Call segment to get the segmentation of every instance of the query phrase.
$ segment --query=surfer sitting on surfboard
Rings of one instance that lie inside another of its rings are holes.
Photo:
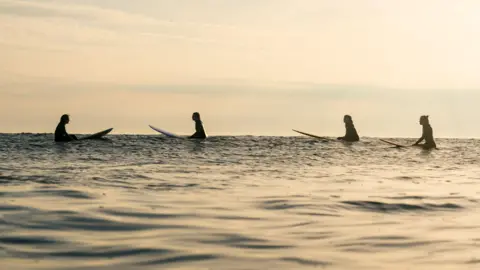
[[[436,148],[436,144],[433,137],[433,130],[431,126],[430,127],[429,119],[427,115],[424,115],[420,117],[420,121],[419,122],[423,127],[422,137],[412,146],[420,146],[426,149],[429,149]],[[419,144],[424,140],[425,140],[425,144]]]
[[[200,115],[198,112],[194,112],[192,116],[192,120],[195,121],[195,126],[196,132],[189,138],[196,139],[203,139],[207,138]]]
[[[345,115],[344,118],[345,127],[346,129],[346,133],[344,137],[342,137],[336,138],[339,140],[341,140],[349,142],[355,142],[360,140],[354,125],[353,122],[352,117],[349,115]]]
[[[76,136],[74,135],[69,135],[66,130],[66,123],[67,125],[70,121],[69,116],[68,114],[65,114],[61,116],[60,122],[57,126],[56,130],[55,131],[55,141],[58,142],[67,142],[75,140],[78,140]]]

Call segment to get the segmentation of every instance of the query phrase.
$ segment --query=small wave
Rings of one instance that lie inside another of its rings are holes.
[[[171,190],[182,188],[182,189],[187,188],[196,188],[200,186],[200,185],[195,183],[183,184],[164,183],[162,184],[150,184],[146,186],[147,189],[156,190],[170,191]]]
[[[51,190],[45,189],[43,190],[37,190],[32,193],[29,193],[35,196],[35,195],[50,196],[55,196],[68,198],[77,199],[93,199],[97,196],[93,196],[85,192],[74,190],[67,190],[57,189]]]
[[[40,175],[19,175],[17,176],[3,176],[0,178],[0,182],[6,184],[23,184],[28,182],[42,184],[49,184],[47,185],[57,184],[61,183],[61,180],[59,179],[54,178],[54,176]]]
[[[262,220],[262,218],[258,218],[243,216],[233,216],[229,215],[231,216],[215,216],[216,219],[227,220],[251,220],[249,221],[258,220]]]
[[[153,260],[146,262],[140,263],[140,265],[146,266],[157,265],[161,265],[179,263],[188,263],[202,261],[211,260],[219,258],[218,256],[210,254],[196,254],[194,255],[182,255],[155,260]]]
[[[4,205],[0,205],[0,213],[4,211],[27,211],[32,209],[27,207],[14,205],[2,204]]]
[[[62,243],[62,241],[51,239],[45,237],[35,236],[6,236],[4,237],[0,237],[0,242],[1,244],[14,245],[56,245]]]
[[[114,216],[123,217],[143,218],[146,219],[173,219],[180,218],[193,217],[196,215],[176,214],[170,214],[146,213],[138,212],[123,210],[104,209],[100,211],[100,212]]]
[[[328,262],[313,260],[308,260],[295,257],[286,257],[280,259],[287,262],[293,262],[302,265],[306,266],[323,267],[329,266],[333,263]]]
[[[296,204],[292,203],[287,200],[268,200],[263,202],[260,205],[261,208],[269,210],[284,210],[294,208],[299,208],[311,206],[307,204]]]
[[[399,177],[395,177],[394,179],[399,180],[410,181],[415,179],[419,179],[417,177],[411,176],[397,176]]]
[[[1,175],[0,178],[0,183],[3,184],[7,185],[9,184],[13,184],[19,180],[17,178],[13,176]]]
[[[84,248],[78,248],[74,250],[52,251],[47,250],[25,251],[20,251],[12,249],[8,251],[9,254],[19,256],[26,256],[30,258],[43,258],[47,257],[56,258],[83,258],[88,259],[103,258],[107,259],[120,258],[131,256],[151,255],[160,256],[174,252],[172,250],[164,249],[140,248],[123,248],[107,246],[105,247],[91,247],[86,250],[81,250]]]
[[[11,198],[21,198],[44,197],[62,197],[74,199],[92,199],[97,198],[85,192],[75,190],[53,189],[41,189],[39,190],[32,191],[26,192],[0,192],[0,197]]]
[[[449,196],[426,196],[412,195],[406,196],[408,195],[402,196],[370,196],[370,198],[375,198],[393,200],[421,200],[419,201],[426,200],[437,200],[439,201],[444,200],[448,200],[459,199],[468,200],[466,197],[462,196],[456,196],[456,194],[452,194]]]
[[[217,239],[199,240],[197,242],[205,244],[209,244],[224,245],[230,247],[246,249],[256,249],[260,250],[267,249],[286,249],[294,247],[290,245],[284,245],[274,244],[270,243],[270,241],[258,238],[253,238],[244,236],[237,234],[216,234],[212,236],[212,237]]]
[[[59,230],[75,230],[99,232],[123,232],[144,231],[156,229],[167,229],[192,228],[192,226],[184,225],[167,225],[147,223],[137,223],[131,222],[115,221],[103,218],[99,218],[80,215],[74,212],[64,211],[43,211],[36,209],[30,209],[25,213],[16,213],[14,212],[8,215],[5,215],[3,220],[5,225],[31,230],[35,230],[35,229],[52,231]]]
[[[377,241],[373,240],[366,241],[362,240],[336,245],[339,248],[341,248],[346,251],[366,252],[370,252],[374,249],[397,249],[412,248],[416,248],[426,246],[437,245],[443,243],[448,243],[448,241],[406,241],[402,239],[397,240],[393,237],[391,241],[382,240],[378,239]]]
[[[464,208],[459,205],[450,203],[440,204],[417,204],[395,203],[386,203],[374,201],[345,201],[341,204],[352,206],[359,209],[364,211],[385,212],[398,212],[421,211],[427,211],[456,210]]]
[[[110,165],[106,167],[112,168],[116,168],[131,167],[139,167],[153,165],[164,165],[168,163],[164,161],[151,161],[147,162],[137,162],[124,164],[114,165]]]

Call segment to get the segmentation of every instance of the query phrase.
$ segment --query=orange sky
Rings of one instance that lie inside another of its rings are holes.
[[[152,124],[181,133],[192,133],[190,114],[194,111],[202,111],[210,134],[244,134],[289,135],[291,127],[329,135],[343,134],[342,115],[347,112],[353,115],[361,134],[373,136],[418,136],[417,118],[421,114],[430,114],[439,136],[477,136],[480,130],[469,124],[471,116],[480,113],[471,100],[480,97],[480,49],[480,2],[463,0],[384,1],[380,0],[323,0],[189,1],[155,0],[133,1],[48,0],[34,1],[0,0],[0,120],[3,132],[50,132],[63,112],[72,114],[71,131],[89,132],[113,126],[121,133],[150,133],[146,124]]]

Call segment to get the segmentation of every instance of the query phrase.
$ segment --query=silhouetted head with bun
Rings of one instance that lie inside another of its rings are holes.
[[[424,115],[422,116],[421,116],[419,121],[420,125],[425,126],[425,125],[429,125],[429,117],[428,115]]]
[[[60,122],[64,124],[68,124],[70,121],[69,115],[67,114],[65,114],[61,116]]]
[[[200,121],[201,119],[200,114],[198,112],[194,112],[192,115],[192,120],[195,121]]]
[[[345,115],[344,118],[344,123],[347,124],[353,124],[353,121],[351,116],[349,115]]]

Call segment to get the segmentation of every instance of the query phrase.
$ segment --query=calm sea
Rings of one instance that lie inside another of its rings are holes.
[[[480,269],[480,140],[437,140],[440,150],[427,151],[415,148],[394,149],[374,138],[366,138],[359,143],[322,142],[303,137],[213,137],[203,142],[165,138],[158,136],[112,135],[108,141],[85,141],[62,144],[53,143],[51,134],[22,134],[18,135],[0,135],[0,269],[300,269]],[[413,143],[411,139],[395,139],[403,143]]]

